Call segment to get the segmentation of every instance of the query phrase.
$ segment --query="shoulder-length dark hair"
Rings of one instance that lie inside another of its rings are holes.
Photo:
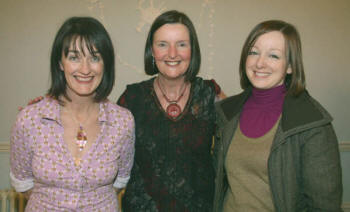
[[[285,83],[288,91],[287,92],[288,95],[296,96],[305,90],[305,77],[302,58],[302,51],[300,37],[298,32],[293,25],[280,20],[269,20],[258,24],[250,33],[247,38],[242,49],[240,63],[239,67],[240,79],[241,88],[245,89],[251,85],[251,84],[246,74],[246,62],[248,55],[255,43],[258,38],[262,35],[269,32],[274,31],[278,31],[282,33],[285,39],[286,47],[286,53],[287,65],[291,66],[292,73],[286,75]]]
[[[91,55],[95,55],[94,49],[99,52],[103,60],[104,65],[103,76],[101,81],[95,92],[94,100],[97,102],[105,100],[110,93],[113,87],[115,78],[115,61],[113,44],[108,33],[102,24],[94,18],[90,17],[71,17],[65,21],[58,31],[53,43],[51,53],[51,62],[50,66],[51,72],[51,86],[47,94],[57,99],[62,95],[65,96],[69,101],[70,99],[67,95],[66,90],[67,86],[64,74],[60,67],[60,63],[63,55],[67,56],[70,46],[78,44],[87,46],[86,47],[89,51]],[[74,42],[78,40],[80,42]],[[82,50],[82,46],[80,46]]]
[[[198,73],[200,68],[201,60],[201,56],[199,44],[196,32],[193,24],[186,14],[175,10],[171,10],[164,13],[157,17],[153,23],[148,34],[146,42],[144,59],[145,71],[147,75],[156,75],[159,71],[156,65],[153,60],[152,50],[153,38],[156,31],[161,27],[166,24],[174,24],[178,23],[182,24],[187,27],[189,33],[191,48],[191,60],[188,68],[185,74],[185,81],[192,81]]]

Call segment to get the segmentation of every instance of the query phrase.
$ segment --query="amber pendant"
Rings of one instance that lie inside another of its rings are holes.
[[[79,149],[79,151],[83,151],[83,150],[87,143],[87,137],[85,132],[81,124],[79,127],[79,129],[77,133],[76,139],[76,143]]]
[[[181,113],[181,109],[179,105],[175,103],[171,103],[167,106],[166,110],[167,114],[174,119],[178,117]]]
[[[81,161],[81,159],[79,158],[75,158],[74,156],[74,162],[76,166],[79,166]]]

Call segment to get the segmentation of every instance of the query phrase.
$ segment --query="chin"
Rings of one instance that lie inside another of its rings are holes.
[[[267,85],[255,84],[252,83],[253,87],[257,89],[265,90],[271,88],[271,87]]]
[[[85,91],[75,92],[78,96],[85,97],[94,96],[95,92],[95,90],[93,91]]]

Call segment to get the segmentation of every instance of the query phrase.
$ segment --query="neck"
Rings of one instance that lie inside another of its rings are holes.
[[[95,102],[90,98],[92,97],[88,98],[83,97],[81,98],[72,98],[70,102],[66,99],[64,99],[64,109],[80,122],[82,121],[86,121],[87,117],[91,116],[96,109],[97,109],[98,112],[98,106],[99,104]]]
[[[160,88],[169,99],[173,100],[177,98],[181,95],[183,94],[184,90],[186,87],[186,83],[184,77],[183,77],[176,79],[172,79],[170,80],[166,78],[161,75],[159,75],[157,79],[159,84],[158,83],[159,90]]]
[[[252,94],[243,106],[243,110],[240,117],[240,127],[243,133],[247,136],[252,138],[256,138],[262,136],[268,132],[274,125],[278,120],[282,112],[283,108],[284,97],[286,92],[286,87],[283,85],[270,89],[264,90],[253,88]]]
[[[286,93],[286,88],[284,84],[273,88],[264,90],[253,88],[252,93],[252,98],[256,104],[263,104],[276,103],[276,101],[283,101],[285,93]]]

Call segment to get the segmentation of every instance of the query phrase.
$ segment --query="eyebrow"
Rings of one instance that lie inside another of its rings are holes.
[[[178,40],[180,41],[176,41],[179,42],[190,42],[190,40]]]
[[[77,50],[72,49],[68,49],[67,55],[68,53],[79,54],[82,52]],[[101,53],[97,50],[95,51],[93,51],[89,54],[96,55],[100,54]],[[84,51],[83,53],[82,51],[83,55],[85,55]]]
[[[281,49],[276,48],[272,48],[270,49],[269,50],[269,51],[273,51],[276,50],[281,52],[285,52]],[[260,49],[258,47],[254,45],[253,47],[252,45],[250,49],[257,48],[255,49]]]
[[[277,50],[283,52],[283,50],[281,49],[273,48],[269,50]]]
[[[68,53],[71,52],[72,53],[76,53],[74,54],[81,53],[77,50],[74,50],[68,49]]]
[[[168,44],[168,41],[166,40],[155,40],[152,42],[167,42]],[[175,42],[190,42],[189,38],[187,41],[187,39],[185,40],[179,40]]]

